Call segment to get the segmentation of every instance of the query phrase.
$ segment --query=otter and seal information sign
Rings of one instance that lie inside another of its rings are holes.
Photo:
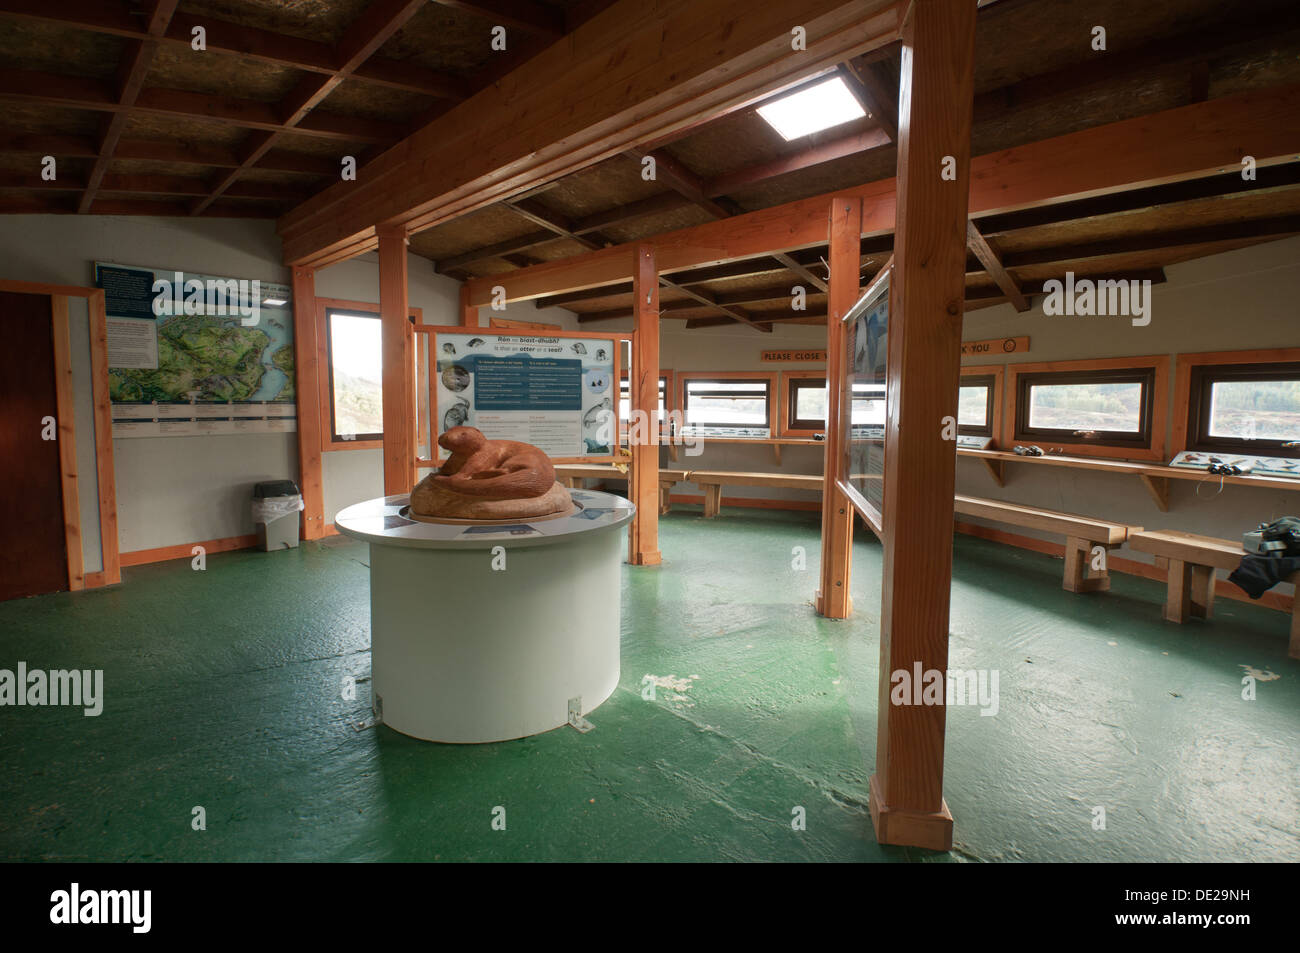
[[[516,441],[536,446],[553,458],[606,457],[612,454],[617,435],[617,408],[614,395],[616,339],[497,334],[485,329],[480,332],[435,334],[437,403],[435,424],[440,434],[462,425],[477,428],[490,440]]]

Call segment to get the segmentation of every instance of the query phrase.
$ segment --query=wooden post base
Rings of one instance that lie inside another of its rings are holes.
[[[940,851],[948,851],[952,849],[954,822],[945,800],[938,812],[927,813],[892,808],[884,803],[878,785],[878,775],[872,775],[869,782],[869,807],[876,838],[879,843],[918,847]]]
[[[1090,569],[1093,546],[1103,544],[1095,544],[1088,540],[1076,537],[1069,537],[1066,543],[1063,589],[1077,593],[1107,591],[1110,587],[1110,577],[1108,569],[1098,571]]]
[[[646,566],[659,565],[662,563],[662,555],[660,551],[644,552],[629,558],[629,564],[634,565]]]

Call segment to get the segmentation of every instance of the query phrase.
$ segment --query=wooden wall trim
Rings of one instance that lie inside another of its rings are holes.
[[[55,380],[57,433],[68,584],[70,591],[80,591],[84,586],[84,561],[79,503],[73,370],[71,356],[68,302],[67,295],[50,295]]]
[[[120,584],[121,572],[116,504],[117,500],[107,342],[106,295],[101,289],[94,289],[88,300],[88,310],[97,476],[99,499],[100,533],[104,585]]]
[[[1170,448],[1170,457],[1188,449],[1188,437],[1191,391],[1191,372],[1194,367],[1211,365],[1286,363],[1300,362],[1300,348],[1282,348],[1186,353],[1179,353],[1176,358],[1175,388],[1173,395],[1173,423]]]
[[[129,567],[183,558],[188,559],[193,558],[193,549],[197,546],[203,547],[206,555],[251,548],[257,545],[258,539],[256,534],[251,534],[126,552],[121,554],[121,565]]]
[[[314,287],[315,270],[295,266],[292,270],[292,287],[294,318],[297,407],[297,435],[300,489],[303,495],[304,505],[301,518],[302,539],[309,540],[319,538],[324,524],[323,482],[320,426],[321,414],[319,380],[321,369],[318,346],[317,303]]]
[[[59,402],[60,456],[64,496],[65,543],[68,551],[70,588],[95,587],[120,583],[121,578],[117,524],[115,476],[107,355],[107,327],[104,292],[99,288],[0,279],[0,290],[50,296],[55,318],[52,329],[55,335],[56,387]],[[68,297],[83,297],[87,302],[93,417],[92,421],[95,444],[102,570],[89,574],[84,573],[75,448],[75,406],[73,401],[70,334],[67,303]],[[65,406],[69,430],[65,440]],[[79,585],[73,586],[73,575],[79,578]],[[75,546],[72,539],[73,528],[76,534]],[[69,498],[74,511],[69,512]]]
[[[1151,446],[1148,450],[1075,442],[1053,443],[1068,454],[1103,457],[1120,460],[1165,461],[1169,415],[1169,382],[1170,358],[1168,354],[1140,356],[1028,363],[1007,363],[1004,388],[1006,411],[1003,415],[1002,428],[997,434],[1000,447],[1008,450],[1015,446],[1016,408],[1019,376],[1023,374],[1099,370],[1133,369],[1138,370],[1153,369],[1151,435]]]

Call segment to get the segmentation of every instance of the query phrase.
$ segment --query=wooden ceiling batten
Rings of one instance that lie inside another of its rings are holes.
[[[972,160],[970,214],[975,218],[1218,175],[1227,168],[1240,168],[1241,143],[1248,143],[1259,167],[1293,162],[1300,153],[1300,87],[1281,87],[1249,92],[1117,122],[981,156]],[[664,274],[825,244],[824,207],[830,196],[822,195],[660,235],[652,239],[659,267]],[[486,303],[491,285],[503,285],[512,301],[617,283],[623,276],[616,263],[628,253],[626,246],[618,246],[492,278],[468,281],[472,300]],[[893,230],[895,206],[893,178],[832,193],[864,198],[864,236],[882,236]]]
[[[125,128],[130,109],[140,94],[157,49],[158,37],[164,34],[179,0],[156,0],[147,21],[147,38],[132,42],[119,70],[120,88],[118,103],[122,108],[112,114],[99,146],[98,154],[77,209],[79,213],[88,213],[95,198],[95,194],[110,165]]]
[[[650,7],[634,0],[620,0],[489,88],[476,94],[374,161],[369,175],[352,190],[333,186],[279,220],[286,261],[307,262],[352,241],[376,222],[401,222],[414,231],[509,197],[538,183],[560,177],[708,115],[731,112],[794,77],[890,41],[897,36],[899,9],[888,3],[839,0],[790,0],[776,8],[733,0],[668,0]],[[808,27],[809,48],[798,57],[789,57],[789,28],[793,22]],[[670,60],[659,55],[664,43],[680,49]]]
[[[1018,287],[1014,279],[1008,273],[997,253],[990,245],[973,221],[967,221],[967,242],[969,250],[973,253],[1008,299],[1012,302],[1017,311],[1022,312],[1029,310],[1029,303]]]
[[[237,180],[239,176],[254,165],[269,152],[283,131],[296,128],[308,119],[308,114],[373,54],[419,10],[425,0],[379,0],[369,5],[348,31],[335,51],[337,67],[329,75],[307,73],[278,108],[284,122],[281,130],[256,133],[245,143],[240,165],[222,176],[208,195],[196,202],[191,210],[191,215],[200,215]]]
[[[336,69],[335,51],[329,44],[207,16],[197,16],[181,11],[174,14],[166,32],[157,38],[161,44],[190,48],[195,27],[203,27],[207,51],[231,55],[275,66],[331,75]],[[150,34],[127,3],[102,0],[0,0],[0,16],[71,27],[132,40],[145,40]],[[353,72],[357,80],[440,98],[461,100],[469,93],[459,77],[400,61],[377,56]]]

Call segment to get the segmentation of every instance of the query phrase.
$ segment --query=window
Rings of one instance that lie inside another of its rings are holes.
[[[871,382],[854,382],[851,413],[851,427],[883,427],[886,421],[886,387],[882,384]]]
[[[377,313],[326,309],[329,385],[330,443],[381,439],[383,428],[382,393],[382,359],[381,322]]]
[[[1017,405],[1015,435],[1017,441],[1053,440],[1066,443],[1095,443],[1110,446],[1147,448],[1151,445],[1152,406],[1155,372],[1154,368],[1066,371],[1063,372],[1027,373],[1017,375]]]
[[[683,413],[685,426],[689,428],[734,431],[736,436],[768,436],[770,432],[770,415],[771,379],[760,377],[723,377],[712,378],[701,377],[685,380],[683,390]]]
[[[623,377],[620,382],[619,420],[628,421],[631,413],[630,386],[627,378]],[[666,420],[666,409],[667,377],[661,376],[658,380],[658,419],[661,424]]]
[[[995,375],[963,376],[960,383],[957,420],[959,433],[987,437],[992,437],[994,424]]]
[[[839,76],[807,87],[758,107],[757,113],[788,142],[792,140],[863,117],[866,112]]]
[[[1300,447],[1286,447],[1285,444],[1300,441],[1300,362],[1271,364],[1204,365],[1192,368],[1189,407],[1188,449],[1300,457]]]
[[[820,378],[794,378],[789,380],[788,385],[787,430],[825,431],[828,400],[827,387],[825,377]]]

